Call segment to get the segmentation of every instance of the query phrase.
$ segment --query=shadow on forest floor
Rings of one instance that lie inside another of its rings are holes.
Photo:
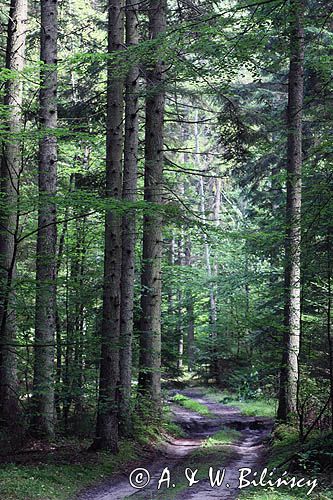
[[[260,467],[264,463],[266,449],[264,443],[274,425],[272,420],[264,417],[244,416],[237,407],[226,406],[207,397],[201,389],[180,390],[170,391],[169,406],[174,420],[186,433],[185,437],[171,439],[161,445],[159,455],[148,463],[143,460],[135,466],[148,469],[150,476],[150,483],[143,490],[137,490],[129,484],[128,473],[116,476],[103,484],[87,491],[76,498],[80,500],[122,500],[126,498],[151,499],[192,499],[220,498],[223,489],[223,499],[236,499],[238,480],[238,467]],[[222,486],[218,488],[212,488],[208,479],[208,470],[210,466],[216,471],[220,468],[226,467],[225,479]],[[201,481],[189,488],[185,473],[186,468],[199,469],[195,477]],[[158,489],[159,481],[165,468],[170,469],[170,487],[166,489],[166,482]],[[194,412],[182,404],[189,400],[197,404],[197,408],[201,408],[201,413]],[[207,408],[207,412],[203,412],[203,408]]]

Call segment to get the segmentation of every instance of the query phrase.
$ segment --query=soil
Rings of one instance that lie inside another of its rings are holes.
[[[123,500],[128,498],[146,500],[203,500],[216,498],[230,500],[238,499],[239,468],[248,467],[255,471],[260,472],[264,466],[266,455],[266,448],[265,443],[271,431],[273,424],[272,420],[264,417],[251,417],[243,416],[238,408],[227,406],[211,400],[200,389],[175,391],[185,395],[207,406],[212,416],[203,416],[169,402],[174,421],[182,427],[186,433],[186,438],[175,438],[163,443],[156,455],[144,459],[139,463],[133,465],[132,471],[136,468],[146,468],[150,474],[150,480],[149,485],[142,489],[136,489],[130,484],[128,471],[114,476],[109,480],[86,491],[79,495],[75,500]],[[231,445],[224,445],[223,452],[216,451],[209,455],[201,454],[196,455],[193,469],[203,470],[207,471],[197,484],[186,488],[187,482],[184,478],[184,471],[189,465],[189,458],[192,452],[199,449],[204,440],[224,427],[229,427],[240,431],[240,438]],[[215,473],[218,468],[225,469],[225,477],[223,483],[220,487],[211,487],[208,477],[208,468],[213,463]],[[157,488],[162,472],[167,466],[170,471],[171,480],[169,489],[165,488],[165,482],[159,491]]]

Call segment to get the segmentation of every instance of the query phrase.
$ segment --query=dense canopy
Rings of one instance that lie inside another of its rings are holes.
[[[21,451],[74,446],[99,454],[102,449],[121,458],[129,439],[138,444],[175,431],[167,410],[173,390],[195,385],[220,395],[220,402],[271,408],[270,417],[277,417],[270,444],[288,443],[292,470],[323,474],[322,498],[332,498],[326,483],[332,463],[333,421],[332,247],[333,240],[332,163],[332,10],[328,0],[150,0],[137,2],[133,0],[0,0],[0,100],[0,188],[0,440],[7,462],[16,464]],[[4,472],[0,499],[71,498],[63,493],[52,493],[53,483],[44,486],[44,497],[25,486],[12,489]],[[24,465],[15,482],[21,484]],[[270,495],[250,498],[288,498]]]

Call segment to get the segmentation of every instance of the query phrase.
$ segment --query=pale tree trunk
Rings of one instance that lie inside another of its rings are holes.
[[[68,421],[71,404],[70,378],[70,373],[72,364],[73,352],[73,341],[74,319],[71,309],[71,299],[74,297],[70,295],[70,284],[73,280],[74,272],[73,258],[69,266],[69,257],[67,254],[66,263],[66,297],[65,301],[66,319],[66,343],[64,358],[64,366],[62,372],[62,393],[63,415],[63,419],[66,433],[68,428]]]
[[[221,178],[215,178],[214,181],[214,189],[215,187],[214,200],[213,215],[215,226],[218,228],[220,224],[221,199]],[[218,260],[215,255],[213,258],[213,276],[216,277],[218,276]],[[217,294],[216,287],[214,285],[213,290],[215,301],[215,317],[217,323]],[[216,336],[217,334],[217,325],[216,327]]]
[[[195,329],[194,306],[193,295],[190,287],[187,287],[185,294],[185,300],[187,316],[187,346],[188,368],[189,372],[193,371],[195,360]],[[191,240],[190,235],[186,237],[184,247],[184,265],[190,268],[192,264],[191,251]],[[183,141],[185,146],[190,136],[190,131],[188,123],[183,129]],[[183,184],[183,192],[190,188],[192,182],[188,181]],[[189,159],[189,155],[185,150],[183,158],[185,166]],[[184,116],[189,117],[189,112],[187,108]]]
[[[183,368],[184,341],[183,326],[182,312],[183,302],[183,294],[181,288],[179,284],[178,295],[177,327],[178,349],[178,357],[177,366],[178,370],[182,370]],[[177,242],[178,251],[177,252],[177,265],[182,266],[184,262],[183,259],[183,231]],[[182,184],[180,192],[180,196],[184,196],[184,187]]]
[[[300,266],[301,254],[301,184],[302,154],[302,117],[303,95],[304,65],[304,30],[303,26],[304,6],[301,0],[292,0],[290,12],[291,20],[290,47],[290,60],[288,94],[288,107],[287,111],[288,125],[287,166],[287,190],[286,223],[287,228],[285,254],[285,289],[284,348],[281,372],[278,418],[283,421],[288,420],[297,411],[298,370],[298,360],[300,345],[301,308],[300,294],[301,288],[301,270]]]
[[[330,383],[330,397],[331,423],[331,429],[333,432],[333,341],[331,327],[332,290],[331,279],[332,281],[332,272],[331,249],[332,228],[330,225],[328,229],[327,240],[327,274],[328,286],[327,309],[327,337],[329,353],[329,361]]]
[[[175,242],[174,233],[172,233],[172,236],[170,240],[169,238],[164,242],[167,246],[168,263],[171,269],[172,269],[175,264]],[[173,327],[174,319],[173,321],[174,313],[174,293],[173,286],[171,285],[169,286],[168,287],[168,315],[171,317],[172,329]]]
[[[103,314],[101,334],[102,339],[100,373],[98,411],[96,429],[96,438],[92,446],[96,449],[108,449],[116,453],[118,449],[118,396],[120,385],[119,358],[120,316],[121,290],[121,269],[122,249],[121,216],[108,208],[106,213],[105,228],[104,273],[103,298]],[[108,65],[107,118],[106,171],[106,198],[110,200],[120,200],[122,195],[122,164],[123,142],[123,79],[114,77],[115,67],[111,60]],[[108,0],[108,53],[111,54],[123,49],[124,41],[124,5],[122,0]]]
[[[174,286],[171,279],[171,282],[166,286],[167,304],[168,326],[164,334],[164,338],[169,340],[174,337],[174,332],[176,327],[177,321],[176,300]],[[169,272],[172,274],[176,260],[176,244],[174,231],[173,230],[171,236],[164,239],[163,247],[167,250],[165,251],[168,264]],[[173,358],[173,355],[170,356],[170,362]],[[167,353],[169,349],[165,349],[165,353]],[[162,346],[163,344],[163,337],[162,339]],[[163,365],[163,358],[162,363]]]
[[[16,338],[15,298],[15,282],[17,243],[16,239],[19,221],[18,209],[19,181],[21,166],[20,149],[20,142],[14,135],[20,132],[22,124],[22,93],[23,87],[21,75],[17,74],[6,82],[4,104],[8,113],[8,120],[6,126],[7,140],[2,146],[0,171],[1,193],[0,224],[0,424],[11,425],[16,423],[19,416],[17,369],[17,359],[14,345]],[[27,0],[11,0],[7,33],[6,68],[12,71],[20,72],[24,69],[27,14]]]
[[[56,218],[56,204],[55,199],[57,184],[57,140],[53,132],[57,127],[57,1],[41,0],[41,60],[47,67],[41,67],[40,112],[40,130],[42,135],[39,147],[39,202],[36,267],[36,302],[35,325],[35,353],[32,407],[31,431],[36,437],[48,439],[54,435],[54,345],[56,325],[56,245],[57,241]]]
[[[143,228],[143,257],[141,281],[142,290],[141,301],[142,314],[141,318],[139,391],[150,401],[152,409],[158,414],[160,410],[161,398],[161,268],[162,246],[162,214],[154,207],[154,213],[145,214]],[[164,111],[165,101],[164,78],[165,64],[159,60],[147,73],[146,123],[145,136],[145,163],[144,196],[146,203],[162,204],[163,172],[163,163]],[[149,7],[149,33],[151,40],[159,36],[166,30],[166,0],[150,0]]]
[[[216,374],[216,359],[215,346],[217,334],[217,310],[215,293],[213,283],[211,282],[213,275],[211,263],[210,246],[205,232],[203,232],[206,268],[207,272],[207,276],[210,281],[209,286],[210,318],[210,323],[211,327],[210,336],[212,343],[212,354],[213,358],[212,367],[212,373],[214,377]],[[205,223],[207,219],[206,214],[205,197],[204,180],[203,176],[200,176],[199,183],[199,189],[200,205],[201,217],[204,223]],[[199,157],[200,151],[198,120],[198,112],[196,111],[194,130],[195,142],[195,160],[199,171],[201,167]]]
[[[122,261],[121,294],[120,349],[120,380],[121,386],[119,407],[120,413],[121,431],[122,435],[129,435],[132,429],[131,416],[131,395],[132,361],[133,314],[134,300],[135,258],[136,224],[134,209],[124,215],[122,221]],[[123,194],[123,201],[135,202],[137,197],[136,191],[137,187],[138,123],[138,89],[139,68],[135,64],[130,70],[126,80],[125,107],[125,130],[124,153]],[[136,0],[127,0],[126,7],[126,46],[130,48],[138,44],[138,4]]]
[[[211,332],[212,338],[216,338],[216,320],[217,322],[216,303],[215,296],[213,287],[210,283],[209,290],[210,302]],[[200,176],[199,183],[199,189],[200,205],[201,217],[204,223],[207,219],[206,214],[205,197],[204,180],[203,176]],[[200,152],[199,132],[198,125],[198,114],[196,110],[195,125],[194,124],[195,145],[195,160],[199,171],[201,169],[199,156]],[[210,254],[210,247],[209,243],[207,239],[206,233],[203,233],[205,254],[205,260],[208,278],[211,279],[213,275],[212,270]]]
[[[221,200],[221,179],[217,177],[214,181],[215,187],[215,191],[214,212],[214,220],[216,227],[219,227],[220,223]]]
[[[194,352],[195,346],[195,325],[193,296],[191,290],[187,288],[186,295],[187,321],[187,342],[188,364],[188,368],[190,372],[194,369],[195,356]],[[189,237],[188,237],[185,244],[185,266],[191,267],[192,263],[191,254],[191,241]]]
[[[217,339],[218,335],[218,310],[217,303],[218,293],[216,284],[212,284],[213,294],[214,298],[215,312],[215,344],[213,347],[214,357],[213,370],[213,374],[218,382],[219,383],[223,383],[223,378],[224,374],[221,365],[220,360],[220,356]],[[213,181],[214,190],[213,194],[214,196],[213,215],[214,223],[217,229],[220,225],[221,199],[221,194],[222,182],[220,178],[214,178]],[[213,277],[217,280],[219,268],[218,265],[218,249],[216,254],[213,258]]]

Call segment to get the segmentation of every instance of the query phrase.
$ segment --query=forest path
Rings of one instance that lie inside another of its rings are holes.
[[[188,397],[204,405],[209,409],[210,415],[201,415],[175,404],[170,400],[169,402],[174,421],[183,428],[187,436],[183,438],[174,438],[168,442],[163,443],[157,454],[134,465],[130,470],[123,474],[114,476],[104,483],[86,491],[77,498],[77,500],[123,500],[127,499],[156,500],[203,500],[216,498],[230,500],[235,500],[239,491],[238,487],[239,469],[243,467],[249,467],[254,471],[258,470],[259,474],[264,465],[266,451],[264,442],[271,431],[273,423],[270,418],[242,416],[238,408],[227,406],[209,399],[200,388],[190,390],[172,391],[171,395],[179,393]],[[220,446],[215,449],[200,448],[208,437],[225,428],[234,429],[240,432],[238,439],[230,444]],[[143,468],[148,470],[150,475],[150,482],[144,489],[135,489],[129,482],[129,474],[136,468]],[[221,487],[211,487],[208,472],[209,466],[213,467],[214,477],[218,469],[225,469],[225,476]],[[195,477],[199,482],[189,488],[185,473],[186,468],[198,471]],[[168,489],[166,480],[158,490],[159,481],[165,468],[170,469],[170,483]]]

